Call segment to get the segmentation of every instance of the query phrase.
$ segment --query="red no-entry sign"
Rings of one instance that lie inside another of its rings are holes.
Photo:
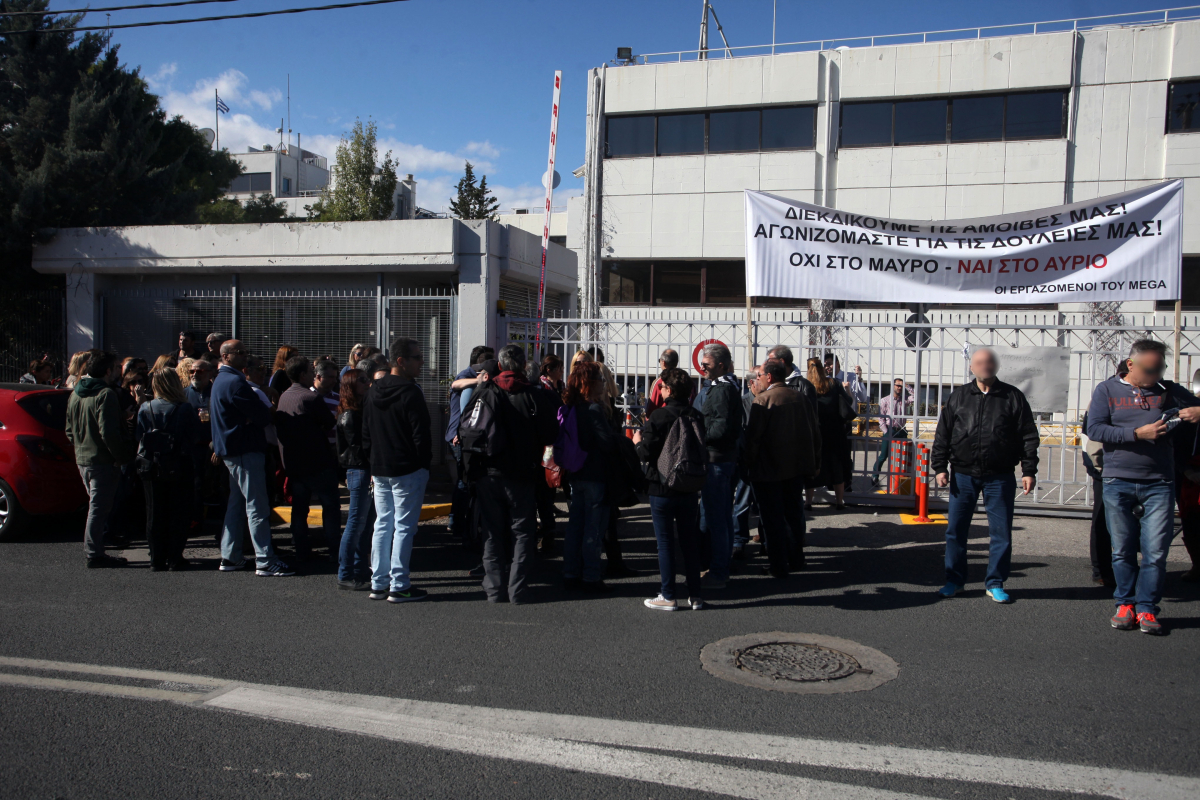
[[[699,361],[699,357],[703,348],[710,344],[720,344],[725,347],[724,343],[717,339],[708,339],[698,343],[693,350],[692,359],[694,367],[699,374],[704,374]]]

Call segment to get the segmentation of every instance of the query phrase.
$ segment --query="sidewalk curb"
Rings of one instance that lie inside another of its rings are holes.
[[[420,516],[421,521],[432,519],[449,515],[453,506],[449,503],[423,505]],[[291,508],[287,506],[272,507],[271,520],[272,524],[291,524]],[[320,525],[323,521],[322,509],[318,507],[310,507],[307,521],[309,525]]]

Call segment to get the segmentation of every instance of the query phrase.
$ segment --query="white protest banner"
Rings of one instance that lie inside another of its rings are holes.
[[[1058,207],[975,219],[944,221],[900,220],[835,210],[756,191],[745,191],[746,253],[746,295],[757,296],[891,302],[1013,304],[1150,300],[1171,300],[1179,297],[1182,253],[1182,181],[1176,180],[1119,194]]]

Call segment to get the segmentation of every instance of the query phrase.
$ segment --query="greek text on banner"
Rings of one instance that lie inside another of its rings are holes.
[[[747,295],[856,301],[1009,304],[1153,300],[1172,300],[1179,297],[1182,250],[1182,181],[1175,180],[1115,195],[1047,209],[965,220],[932,221],[898,220],[836,210],[747,189],[745,193]]]

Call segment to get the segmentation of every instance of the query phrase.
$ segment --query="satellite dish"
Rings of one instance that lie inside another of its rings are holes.
[[[214,143],[216,136],[214,129],[206,128],[201,128],[199,132],[210,146]]]
[[[561,182],[561,176],[556,169],[553,173],[553,188],[558,188]],[[545,173],[542,177],[541,182],[544,188],[547,186],[547,177],[549,173]]]
[[[1192,380],[1192,386],[1191,386],[1193,394],[1200,393],[1200,369],[1197,369],[1193,375]]]

